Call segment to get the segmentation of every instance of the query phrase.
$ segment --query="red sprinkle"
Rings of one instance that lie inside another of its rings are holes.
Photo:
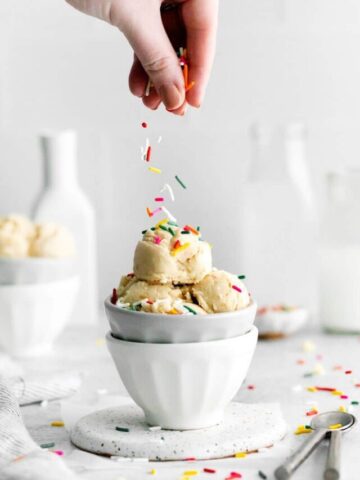
[[[317,415],[318,413],[318,411],[314,409],[312,410],[311,410],[307,412],[306,411],[306,416],[310,416]]]
[[[336,391],[336,388],[328,387],[323,387],[315,386],[316,390],[321,391],[331,392]]]
[[[157,202],[163,202],[164,201],[164,197],[156,197],[155,200]]]
[[[232,285],[232,289],[236,290],[237,292],[241,293],[242,291],[238,286],[234,285]]]
[[[192,227],[188,225],[185,225],[183,229],[186,231],[190,231],[192,233],[196,235],[199,235],[199,232]]]
[[[185,458],[184,461],[194,461],[197,459],[194,457],[187,457],[189,458]]]
[[[204,468],[203,471],[205,473],[216,473],[216,470],[214,469],[208,468]]]
[[[347,370],[346,369],[345,374],[352,374],[352,370]]]
[[[118,300],[118,296],[116,288],[113,288],[113,290],[112,294],[111,299],[110,298],[111,303],[115,305],[116,304]]]
[[[148,162],[150,161],[151,153],[151,146],[148,146],[146,154],[146,161]]]
[[[150,304],[151,306],[154,302],[154,301],[150,299],[148,299],[146,303]]]
[[[247,389],[252,390],[256,389],[255,388],[255,385],[249,385],[248,384]]]
[[[134,273],[129,273],[128,272],[127,277],[133,278],[135,275]]]
[[[148,126],[147,122],[142,122],[141,125],[143,128],[147,128]]]
[[[173,249],[176,249],[180,247],[181,245],[179,240],[175,240],[177,241],[174,243]]]
[[[236,472],[231,472],[230,474],[230,478],[242,478],[242,475],[240,473]]]
[[[356,388],[360,388],[360,383],[356,383],[355,386]]]

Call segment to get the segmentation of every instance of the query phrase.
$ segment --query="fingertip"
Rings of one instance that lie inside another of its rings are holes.
[[[169,83],[159,86],[159,93],[160,97],[164,104],[166,109],[172,112],[179,108],[183,105],[185,98],[185,92],[183,87],[179,88],[173,83]]]

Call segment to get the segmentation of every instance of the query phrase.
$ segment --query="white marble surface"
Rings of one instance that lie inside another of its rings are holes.
[[[180,479],[185,470],[199,470],[198,480],[210,477],[201,471],[205,467],[217,469],[217,473],[210,476],[213,480],[224,479],[232,471],[241,472],[243,480],[259,479],[258,470],[263,471],[269,479],[273,478],[272,471],[307,437],[293,435],[294,429],[300,424],[308,424],[310,419],[304,413],[312,407],[306,402],[317,401],[319,410],[336,409],[341,405],[347,406],[353,400],[360,400],[360,389],[354,385],[360,378],[360,338],[355,336],[330,336],[315,332],[306,332],[288,339],[259,343],[246,381],[238,393],[237,399],[243,402],[280,402],[289,430],[285,439],[271,449],[249,455],[245,458],[195,462],[136,463],[118,462],[88,454],[77,449],[70,443],[67,429],[51,427],[49,422],[61,419],[60,402],[52,402],[46,407],[31,405],[22,408],[25,423],[34,439],[39,443],[54,441],[57,449],[65,450],[64,460],[79,473],[80,477],[86,479],[119,480],[123,478],[130,480],[139,480],[151,477],[150,470],[155,468],[157,472],[154,478],[170,480]],[[70,413],[76,418],[79,412],[90,411],[100,396],[103,407],[116,403],[116,395],[125,393],[102,339],[106,328],[102,326],[97,329],[82,328],[69,328],[60,338],[52,355],[45,357],[21,362],[26,371],[48,373],[66,370],[76,370],[84,372],[83,388],[77,397],[63,404],[63,410],[68,419]],[[350,433],[344,435],[342,463],[344,480],[352,480],[360,475],[356,473],[360,468],[359,448],[360,442],[360,429],[357,425]],[[321,479],[326,453],[325,444],[294,474],[294,479]],[[325,392],[311,393],[305,387],[314,385],[337,387],[349,395],[349,399],[343,399]],[[304,352],[302,346],[305,340],[310,340],[317,346],[314,352]],[[360,413],[360,406],[352,406],[353,414]],[[314,376],[303,377],[307,373],[318,371]],[[345,374],[345,370],[352,370],[352,374]],[[339,365],[343,369],[333,369]]]

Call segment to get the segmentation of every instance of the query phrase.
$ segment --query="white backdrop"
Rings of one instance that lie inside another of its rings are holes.
[[[188,191],[178,191],[174,212],[181,221],[200,224],[206,238],[214,244],[215,265],[237,272],[242,270],[237,260],[237,194],[249,154],[248,127],[255,119],[274,125],[298,120],[307,124],[309,132],[308,158],[318,194],[324,172],[346,163],[360,163],[360,56],[360,3],[356,0],[222,0],[218,46],[214,70],[205,103],[199,111],[192,111],[184,118],[176,118],[164,112],[149,112],[128,92],[127,77],[132,55],[125,41],[116,29],[72,9],[62,0],[0,0],[0,214],[15,211],[28,213],[31,203],[41,184],[41,165],[36,133],[45,128],[74,127],[80,132],[80,176],[82,185],[94,203],[98,216],[99,254],[101,296],[117,283],[120,273],[130,271],[132,252],[141,230],[147,225],[145,209],[161,184],[159,176],[147,174],[140,160],[139,149],[146,133],[139,127],[141,120],[147,120],[151,127],[147,133],[155,140],[160,133],[164,140],[154,152],[154,162],[171,175],[178,173],[189,185]]]

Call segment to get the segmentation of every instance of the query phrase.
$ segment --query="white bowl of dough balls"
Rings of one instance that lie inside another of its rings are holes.
[[[253,325],[256,314],[256,306],[244,283],[245,275],[236,275],[213,268],[210,244],[203,240],[200,229],[187,225],[182,227],[166,219],[145,231],[135,250],[132,272],[122,277],[118,286],[105,301],[105,308],[110,327],[107,337],[107,344],[123,383],[134,400],[144,411],[148,424],[156,424],[169,429],[187,429],[208,427],[220,422],[226,407],[240,387],[247,373],[257,343],[257,329]]]
[[[74,239],[69,231],[64,227],[54,223],[34,223],[25,217],[13,214],[0,218],[0,349],[15,356],[28,356],[44,354],[50,351],[54,341],[69,320],[74,306],[79,282],[76,272],[75,251]]]

